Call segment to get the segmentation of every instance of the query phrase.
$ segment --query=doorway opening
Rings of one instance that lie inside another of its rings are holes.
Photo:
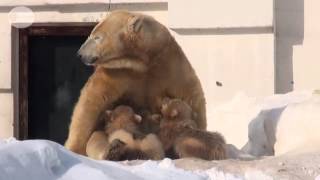
[[[95,24],[60,24],[36,24],[30,27],[23,29],[16,29],[14,34],[19,36],[18,45],[14,46],[18,49],[17,61],[18,73],[18,83],[15,95],[15,108],[19,109],[15,113],[14,132],[16,139],[48,139],[63,144],[67,137],[71,117],[74,106],[78,99],[81,89],[93,71],[93,67],[85,66],[77,56],[77,51],[90,33]]]

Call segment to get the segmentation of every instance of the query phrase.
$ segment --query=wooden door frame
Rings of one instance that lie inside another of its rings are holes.
[[[12,26],[12,31],[11,35],[12,43],[12,84],[14,96],[14,121],[13,123],[14,137],[20,140],[28,139],[28,73],[28,66],[29,62],[28,55],[29,48],[28,50],[29,37],[34,36],[88,36],[96,23],[33,23],[30,27],[24,28],[16,28]]]

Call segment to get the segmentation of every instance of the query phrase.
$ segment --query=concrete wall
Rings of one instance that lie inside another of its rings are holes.
[[[233,0],[224,0],[226,1],[212,0],[191,1],[186,4],[184,0],[176,0],[168,2],[169,8],[168,25],[175,33],[176,38],[184,50],[200,78],[206,95],[208,114],[214,108],[224,102],[231,100],[236,93],[240,91],[253,96],[266,96],[274,93],[274,45],[273,22],[273,0],[263,0],[258,2],[254,0],[245,0],[241,1]],[[213,127],[212,121],[209,121],[208,125]]]
[[[12,93],[1,93],[0,96],[0,138],[2,138],[11,137],[13,134],[13,97]]]
[[[315,89],[319,89],[320,85],[320,73],[319,69],[320,65],[319,51],[320,33],[319,13],[320,5],[320,1],[314,0],[309,0],[304,2],[304,18],[303,39],[303,43],[300,44],[293,47],[293,70],[294,90]]]
[[[169,26],[172,28],[183,28],[188,29],[193,28],[197,29],[206,28],[242,28],[246,27],[250,28],[257,27],[271,27],[273,24],[273,0],[262,0],[258,1],[254,0],[243,0],[239,1],[235,0],[209,0],[193,1],[177,0],[169,1]]]

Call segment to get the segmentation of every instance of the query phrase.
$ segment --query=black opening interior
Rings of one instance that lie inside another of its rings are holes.
[[[63,144],[67,137],[68,129],[73,108],[79,96],[81,89],[94,69],[83,64],[77,56],[77,51],[81,45],[86,40],[86,36],[31,36],[29,40],[29,61],[28,70],[29,74],[28,91],[28,135],[29,139],[48,139]]]

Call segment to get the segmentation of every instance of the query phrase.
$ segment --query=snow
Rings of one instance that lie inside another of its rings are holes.
[[[177,160],[165,159],[161,161],[126,161],[122,162],[98,161],[73,153],[56,143],[45,140],[34,140],[18,141],[13,138],[0,141],[0,180],[18,180],[22,179],[43,180],[51,180],[55,179],[64,180],[101,179],[120,180],[124,179],[137,180],[152,179],[156,180],[169,179],[201,180],[220,179],[229,179],[233,180],[244,179],[257,179],[261,180],[276,179],[320,179],[320,132],[320,95],[319,91],[307,91],[303,92],[294,92],[283,95],[275,95],[264,98],[249,97],[244,94],[239,94],[231,101],[211,111],[211,118],[214,117],[215,129],[224,135],[229,143],[226,147],[229,159],[221,161],[205,161],[197,159],[181,159]]]
[[[279,155],[287,153],[300,153],[313,152],[320,151],[320,132],[319,134],[320,126],[320,95],[314,93],[312,97],[300,103],[292,104],[288,105],[287,107],[283,112],[277,126],[275,149],[275,155]]]
[[[301,92],[293,92],[282,95],[275,95],[262,98],[250,97],[242,93],[236,95],[232,101],[224,104],[211,111],[211,115],[207,124],[214,124],[214,130],[215,130],[221,133],[225,136],[227,143],[235,145],[237,149],[242,149],[242,153],[247,153],[256,156],[263,156],[274,155],[274,146],[276,142],[276,132],[278,124],[282,119],[283,114],[288,106],[292,106],[295,104],[303,103],[309,99],[314,99],[315,96],[313,91],[305,91]],[[302,115],[304,112],[303,107],[301,110],[295,109],[295,111],[301,112]],[[320,115],[320,111],[314,111],[313,114],[315,113]],[[290,121],[291,117],[287,117],[288,121]]]
[[[71,179],[84,180],[90,179],[99,180],[119,180],[123,179],[138,180],[151,179],[156,180],[171,179],[200,180],[211,179],[214,177],[228,177],[228,179],[237,179],[232,177],[232,175],[225,175],[224,173],[214,169],[210,169],[206,171],[189,171],[178,168],[176,168],[172,160],[166,159],[158,162],[156,161],[146,161],[137,165],[126,165],[126,163],[120,163],[108,161],[100,161],[92,160],[83,156],[75,154],[65,149],[60,145],[50,141],[44,140],[25,140],[27,141],[2,140],[0,143],[0,180],[19,180],[23,179],[42,180],[44,179],[49,180],[53,179],[66,180],[73,180]]]
[[[317,133],[320,128],[320,94],[310,91],[309,92],[297,93],[298,92],[289,93],[285,95],[280,95],[272,96],[266,99],[263,104],[264,108],[262,108],[259,114],[249,123],[248,140],[247,144],[241,149],[245,152],[255,156],[262,156],[279,155],[294,151],[297,153],[320,151],[320,133]]]

